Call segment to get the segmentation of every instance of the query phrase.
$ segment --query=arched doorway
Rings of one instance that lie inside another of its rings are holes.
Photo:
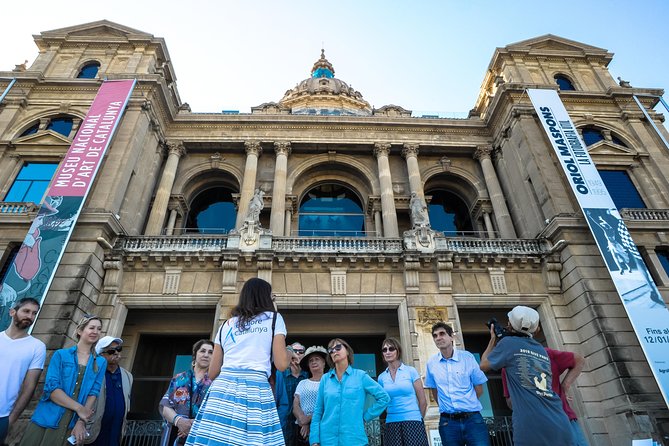
[[[360,198],[349,188],[337,183],[324,183],[308,190],[302,198],[299,209],[299,236],[344,237],[361,237],[365,235],[365,216]]]

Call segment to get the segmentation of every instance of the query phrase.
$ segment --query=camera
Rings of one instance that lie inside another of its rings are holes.
[[[498,320],[494,317],[491,317],[486,323],[486,325],[489,329],[493,324],[494,326],[494,331],[495,335],[498,340],[502,338],[511,334],[506,328],[499,324]]]

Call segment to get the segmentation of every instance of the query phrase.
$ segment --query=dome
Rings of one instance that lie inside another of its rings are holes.
[[[280,106],[290,109],[292,114],[330,115],[335,116],[369,116],[373,113],[370,105],[363,98],[361,93],[355,90],[343,81],[334,77],[335,71],[332,65],[325,57],[324,50],[321,50],[321,56],[314,64],[311,73],[311,77],[300,82],[292,89],[288,90],[279,102]]]

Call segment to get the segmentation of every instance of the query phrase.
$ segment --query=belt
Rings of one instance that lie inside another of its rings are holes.
[[[449,413],[443,412],[439,415],[452,419],[466,419],[473,415],[480,413],[478,412],[461,412]]]

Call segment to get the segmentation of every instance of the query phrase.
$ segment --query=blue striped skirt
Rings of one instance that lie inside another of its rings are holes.
[[[202,446],[206,445],[227,446],[285,446],[284,440],[273,394],[265,373],[252,370],[230,369],[225,368],[212,384],[193,424],[185,446]]]

